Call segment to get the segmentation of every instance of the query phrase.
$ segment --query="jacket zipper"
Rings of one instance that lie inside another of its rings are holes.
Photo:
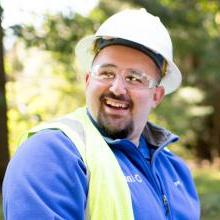
[[[152,175],[155,181],[157,186],[160,190],[160,193],[161,197],[160,197],[162,201],[164,209],[165,209],[165,215],[167,219],[172,219],[170,213],[170,209],[168,200],[166,195],[165,190],[163,186],[160,182],[159,177],[157,177],[155,165],[155,158],[153,161],[152,159],[150,165],[151,167]]]
[[[160,181],[156,174],[155,169],[155,167],[151,164],[152,175],[156,183],[156,184],[160,191],[160,197],[162,201],[163,206],[165,210],[165,215],[167,219],[172,219],[170,213],[170,209],[169,204],[164,188],[160,182],[158,181]]]
[[[165,209],[165,214],[167,218],[170,213],[170,210],[168,202],[168,200],[165,194],[163,194],[162,197],[163,202]]]
[[[159,186],[158,187],[162,190],[160,190],[162,193],[162,199],[163,205],[165,209],[165,214],[168,219],[172,219],[172,215],[171,217],[169,202],[165,193],[164,187],[162,186],[163,185],[157,182],[160,181],[156,174],[155,162],[156,160],[157,155],[170,143],[174,142],[179,139],[175,136],[172,136],[155,151],[151,159],[151,163],[152,174],[155,180]]]
[[[169,218],[168,216],[170,212],[168,201],[168,200],[164,192],[163,193],[163,188],[161,186],[158,182],[158,180],[154,170],[155,170],[154,166],[152,166],[152,161],[153,161],[152,159],[150,165],[148,165],[146,161],[143,159],[143,155],[141,154],[137,148],[133,148],[137,151],[145,165],[146,165],[147,169],[150,170],[149,175],[151,179],[151,181],[155,187],[154,189],[155,189],[158,195],[161,200],[161,203],[165,210],[165,214],[166,218],[170,219]],[[152,158],[153,160],[153,157]]]

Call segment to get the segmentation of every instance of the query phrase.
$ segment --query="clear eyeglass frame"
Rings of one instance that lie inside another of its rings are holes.
[[[159,86],[157,85],[159,84],[157,80],[151,78],[148,74],[143,71],[138,70],[134,69],[124,69],[122,70],[111,64],[99,65],[98,64],[93,66],[92,67],[90,71],[92,77],[97,80],[103,83],[108,84],[112,84],[115,79],[120,75],[120,76],[127,88],[134,89],[151,89]]]

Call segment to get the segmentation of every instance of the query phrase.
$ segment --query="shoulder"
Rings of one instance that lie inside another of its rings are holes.
[[[88,187],[88,179],[85,166],[80,155],[75,146],[60,130],[45,130],[37,133],[25,141],[19,148],[9,163],[4,179],[3,186],[3,202],[4,212],[6,216],[14,216],[9,219],[55,219],[57,215],[64,216],[62,219],[81,219],[83,215]],[[25,207],[21,205],[25,203]]]
[[[63,171],[63,172],[72,170],[73,171],[80,171],[86,175],[86,168],[78,151],[76,147],[65,134],[58,130],[44,130],[35,134],[24,142],[19,148],[11,160],[8,167],[9,173],[15,173],[19,170],[24,174],[31,175],[42,175],[39,173],[46,173],[45,168],[56,170],[56,172]]]
[[[31,156],[54,156],[62,157],[63,154],[68,155],[71,157],[76,157],[80,159],[81,159],[81,157],[75,145],[62,131],[53,129],[46,129],[48,130],[43,130],[38,132],[29,138],[24,142],[22,144],[18,149],[16,153],[15,158],[17,155],[21,155],[26,157]]]

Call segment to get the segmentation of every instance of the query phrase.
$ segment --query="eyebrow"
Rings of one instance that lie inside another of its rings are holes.
[[[100,67],[113,67],[117,68],[118,66],[114,64],[109,63],[105,63],[100,65],[98,64]]]
[[[101,67],[109,67],[120,68],[115,64],[109,63],[106,63],[102,64],[96,64],[99,65]],[[136,73],[139,73],[144,72],[138,69],[132,68],[126,68],[126,70],[138,72]]]

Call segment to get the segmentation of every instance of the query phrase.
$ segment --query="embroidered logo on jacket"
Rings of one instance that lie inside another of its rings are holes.
[[[130,175],[126,176],[126,178],[127,182],[132,183],[136,182],[141,183],[143,182],[142,177],[141,179],[140,175],[136,174],[132,175]]]
[[[177,181],[174,181],[175,186],[177,186],[177,187],[181,185],[181,183],[178,179]]]

